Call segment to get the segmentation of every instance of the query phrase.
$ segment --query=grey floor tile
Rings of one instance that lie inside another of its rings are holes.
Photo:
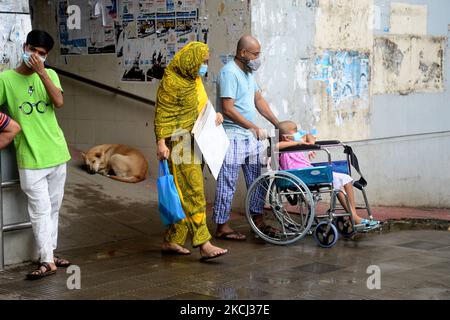
[[[343,266],[327,264],[323,263],[313,262],[315,263],[312,263],[293,268],[291,269],[297,270],[303,272],[318,274],[321,274],[335,271],[344,268]]]

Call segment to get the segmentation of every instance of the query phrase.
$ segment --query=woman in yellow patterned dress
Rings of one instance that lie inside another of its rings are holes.
[[[185,219],[169,226],[165,233],[162,251],[184,255],[191,252],[183,246],[189,234],[194,248],[199,248],[202,259],[211,259],[226,254],[228,250],[212,245],[210,241],[211,236],[206,223],[206,203],[204,191],[201,161],[194,152],[194,141],[190,133],[197,118],[207,101],[207,96],[200,77],[206,72],[209,56],[208,45],[198,42],[191,42],[178,52],[166,69],[158,89],[157,95],[155,121],[155,133],[157,141],[157,155],[159,160],[168,159],[170,170],[174,179],[186,217]],[[219,125],[224,119],[219,113],[216,121]]]

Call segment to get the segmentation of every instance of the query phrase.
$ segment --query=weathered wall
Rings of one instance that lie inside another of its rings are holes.
[[[258,80],[271,106],[281,119],[292,119],[307,129],[316,126],[321,139],[336,138],[350,143],[360,154],[363,171],[369,179],[368,193],[372,203],[383,205],[403,205],[441,207],[450,207],[449,186],[450,172],[437,168],[447,168],[450,155],[448,140],[450,110],[448,77],[449,71],[448,35],[450,28],[450,17],[443,12],[450,12],[450,2],[435,0],[396,1],[380,0],[262,1],[253,1],[252,32],[260,38],[264,52],[273,52],[272,47],[275,42],[275,54],[263,56],[265,67],[258,71]]]
[[[65,90],[65,107],[57,111],[59,120],[69,144],[84,151],[94,145],[106,143],[123,143],[139,148],[150,161],[150,175],[155,177],[157,173],[157,168],[155,140],[153,129],[154,113],[154,107],[109,93],[70,79],[65,77],[61,77],[62,84]],[[150,84],[129,83],[120,81],[122,69],[118,65],[118,60],[115,54],[100,55],[64,56],[59,55],[59,47],[56,23],[55,1],[48,1],[31,0],[30,4],[33,15],[33,27],[46,30],[53,36],[56,42],[55,47],[48,59],[48,64],[73,73],[152,100],[156,100],[157,80]],[[202,23],[208,30],[208,42],[210,49],[210,67],[209,76],[205,82],[207,91],[214,102],[215,88],[215,82],[218,72],[222,66],[224,58],[230,54],[234,55],[236,44],[241,34],[250,30],[250,20],[249,3],[238,0],[223,1],[215,0],[202,0],[200,8],[200,19]],[[207,184],[211,177],[207,172],[206,176]],[[211,192],[208,195],[209,199],[214,196]]]
[[[262,66],[255,75],[264,95],[269,102],[272,109],[278,118],[293,118],[308,125],[313,119],[314,111],[311,99],[312,95],[312,83],[309,78],[311,57],[314,52],[314,8],[310,2],[304,1],[254,1],[252,8],[252,33],[260,40],[262,47]],[[259,124],[267,127],[267,120],[259,118]]]
[[[24,0],[17,1],[7,0],[1,0],[0,5],[0,72],[11,68],[15,68],[20,62],[23,51],[23,42],[25,41],[27,33],[31,30],[31,21],[28,1]]]
[[[425,207],[438,208],[449,208],[450,190],[449,186],[450,178],[448,171],[450,160],[450,154],[448,150],[450,145],[450,132],[445,133],[401,137],[384,140],[364,141],[351,144],[357,155],[368,183],[367,191],[370,203],[385,206]]]
[[[231,1],[208,0],[202,2],[201,15],[208,24],[208,43],[211,49],[210,74],[206,82],[211,101],[215,102],[215,81],[219,70],[229,55],[234,55],[236,43],[240,35],[250,31],[261,40],[263,55],[263,66],[256,74],[264,95],[280,119],[292,119],[307,129],[317,127],[321,138],[335,138],[350,142],[359,153],[363,170],[369,181],[368,193],[372,204],[450,207],[448,165],[450,157],[448,138],[450,111],[448,38],[450,21],[450,2],[439,0],[406,0],[402,1],[380,0],[277,0]],[[66,89],[66,107],[60,114],[62,125],[70,143],[81,148],[113,140],[136,146],[144,150],[148,158],[154,161],[153,108],[130,100],[112,95],[63,78],[63,84]],[[61,68],[154,100],[157,84],[145,85],[120,83],[116,58],[112,56],[58,57],[57,48],[48,61]],[[47,29],[56,37],[54,10],[51,3],[33,0],[34,12],[34,26]],[[213,201],[215,182],[206,174],[206,191],[209,201]],[[241,208],[245,191],[241,180],[234,205]],[[258,119],[260,125],[268,125],[263,119]],[[439,134],[426,135],[431,132],[443,132]]]

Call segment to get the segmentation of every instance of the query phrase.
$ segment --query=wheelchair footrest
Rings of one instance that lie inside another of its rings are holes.
[[[354,227],[357,232],[363,232],[363,233],[371,231],[376,230],[382,227],[382,223],[378,223],[375,225],[368,226],[364,224],[356,225]]]

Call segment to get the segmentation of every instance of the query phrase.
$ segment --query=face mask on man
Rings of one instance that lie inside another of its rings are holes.
[[[262,63],[261,62],[260,58],[256,58],[258,59],[248,61],[247,64],[248,67],[253,71],[257,71],[260,67]]]
[[[29,52],[25,50],[23,54],[22,53],[22,58],[24,62],[28,68],[32,68],[30,62],[31,55],[34,53],[30,52]],[[38,57],[42,62],[43,64],[46,60],[46,58],[42,57],[38,55]]]
[[[208,66],[207,64],[203,64],[200,66],[199,73],[198,71],[199,76],[204,77],[206,74],[208,70]]]

